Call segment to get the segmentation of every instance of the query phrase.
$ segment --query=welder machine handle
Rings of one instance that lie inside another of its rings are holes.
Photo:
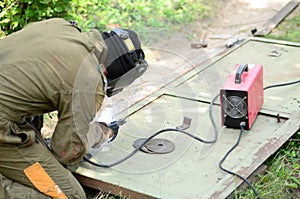
[[[242,81],[242,74],[243,72],[247,72],[248,70],[248,64],[241,64],[238,69],[236,73],[235,80],[235,84],[240,84]]]

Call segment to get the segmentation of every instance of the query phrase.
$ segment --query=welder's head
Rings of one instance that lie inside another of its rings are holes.
[[[148,66],[147,62],[145,60],[145,56],[143,51],[141,48],[141,44],[137,35],[134,31],[118,28],[117,28],[109,32],[103,32],[102,35],[107,47],[108,51],[107,58],[105,62],[105,65],[107,72],[106,76],[108,80],[107,96],[109,97],[122,91],[124,87],[130,85],[134,80],[142,75],[146,70]]]

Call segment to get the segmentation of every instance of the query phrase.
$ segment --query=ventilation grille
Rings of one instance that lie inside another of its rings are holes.
[[[226,97],[224,94],[223,96],[223,100],[224,98],[223,104],[223,108],[226,115],[236,119],[244,117],[247,115],[247,110],[248,110],[246,101],[247,97],[242,98],[238,96],[232,96]]]

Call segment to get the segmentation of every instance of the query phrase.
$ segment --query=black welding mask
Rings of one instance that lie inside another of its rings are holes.
[[[109,97],[114,95],[122,91],[126,87],[132,83],[146,71],[148,66],[147,62],[145,60],[145,56],[143,51],[141,48],[141,44],[136,33],[134,31],[118,28],[117,28],[109,32],[103,32],[102,35],[107,47],[108,51],[107,58],[105,62],[105,65],[107,72],[106,76],[108,81],[107,90],[107,96]]]

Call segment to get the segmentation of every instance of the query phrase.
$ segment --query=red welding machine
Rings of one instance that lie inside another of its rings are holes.
[[[245,129],[249,130],[252,126],[261,107],[263,103],[263,69],[262,65],[258,64],[238,64],[235,69],[230,75],[224,85],[223,89],[220,90],[221,114],[222,121],[222,125],[232,128],[240,128],[241,121],[246,123]]]

